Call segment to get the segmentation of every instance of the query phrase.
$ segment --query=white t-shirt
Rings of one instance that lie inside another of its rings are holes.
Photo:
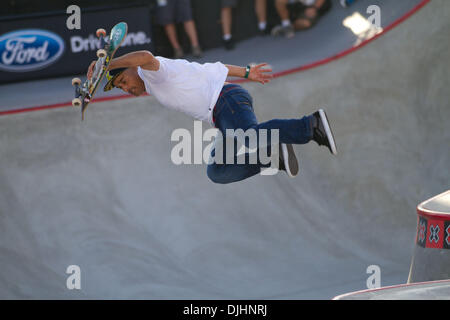
[[[228,68],[223,64],[219,62],[201,64],[180,59],[174,60],[157,56],[160,66],[158,71],[150,71],[138,67],[138,74],[145,84],[146,91],[154,96],[163,106],[176,110],[181,111],[195,118],[203,121],[207,121],[212,125],[212,112],[221,91],[223,87],[228,74]]]
[[[310,6],[314,4],[316,0],[289,0],[289,3],[295,3],[300,2],[306,6]]]

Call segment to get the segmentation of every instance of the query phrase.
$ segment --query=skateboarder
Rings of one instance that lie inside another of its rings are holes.
[[[225,82],[228,76],[245,78],[263,84],[268,83],[272,78],[270,69],[265,68],[266,64],[261,64],[251,67],[242,67],[224,64],[220,62],[200,64],[179,59],[175,60],[157,56],[147,51],[136,51],[113,59],[109,67],[108,81],[104,88],[105,92],[115,87],[133,95],[138,96],[146,92],[152,94],[163,106],[183,112],[197,119],[208,122],[217,128],[225,135],[227,129],[255,130],[258,136],[261,129],[272,130],[277,128],[279,135],[279,145],[272,145],[279,153],[279,169],[285,171],[291,178],[298,174],[298,163],[292,144],[305,144],[314,140],[318,145],[327,147],[332,154],[337,154],[335,142],[325,111],[321,109],[311,115],[296,119],[275,119],[262,123],[258,123],[253,109],[252,98],[248,92],[239,85]],[[240,181],[260,173],[263,168],[269,166],[261,163],[229,164],[224,162],[216,161],[208,165],[207,172],[208,177],[214,182],[224,184]],[[224,150],[224,158],[226,152],[233,152],[236,158],[237,150]],[[92,73],[93,63],[88,70],[88,79]],[[211,153],[214,157],[215,150]]]

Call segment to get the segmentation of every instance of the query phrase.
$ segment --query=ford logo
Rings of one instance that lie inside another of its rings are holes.
[[[51,32],[37,29],[28,29],[26,30],[16,31],[5,34],[0,37],[0,69],[12,72],[27,72],[42,69],[52,64],[60,58],[64,51],[64,43],[61,37]]]

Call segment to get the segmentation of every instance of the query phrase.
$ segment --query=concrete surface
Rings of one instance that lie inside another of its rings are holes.
[[[406,300],[450,300],[450,281],[441,281],[439,282],[428,282],[409,285],[395,286],[386,288],[370,290],[344,295],[334,298],[334,300]]]
[[[312,144],[296,147],[301,167],[301,174],[293,180],[282,174],[272,177],[257,176],[241,183],[223,186],[213,184],[206,178],[206,165],[174,166],[170,160],[172,130],[178,128],[193,130],[193,120],[184,115],[161,108],[152,96],[92,104],[84,122],[80,122],[79,110],[66,108],[0,117],[0,298],[131,299],[329,299],[343,293],[365,289],[369,264],[381,267],[381,286],[406,283],[416,231],[416,207],[418,203],[446,189],[450,178],[449,119],[449,59],[450,3],[446,0],[434,0],[407,21],[369,45],[342,59],[315,69],[279,78],[268,85],[244,84],[254,98],[258,119],[298,117],[326,107],[338,143],[339,155],[335,158],[325,149]],[[81,267],[81,290],[67,290],[65,270],[70,264]]]
[[[435,248],[424,248],[416,245],[413,253],[410,270],[407,283],[415,283],[450,279],[450,256],[449,249]],[[449,293],[448,291],[450,298],[450,290]]]

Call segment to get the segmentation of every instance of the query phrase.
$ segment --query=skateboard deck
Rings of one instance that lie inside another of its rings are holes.
[[[107,72],[110,63],[113,58],[115,53],[125,39],[127,34],[128,28],[127,24],[124,22],[120,22],[113,27],[108,38],[106,38],[106,31],[103,29],[98,29],[96,33],[97,36],[100,40],[100,47],[102,48],[97,51],[97,60],[94,67],[91,79],[87,79],[82,85],[79,78],[72,79],[72,85],[75,86],[75,99],[72,100],[72,105],[75,107],[81,106],[81,110],[82,120],[83,120],[86,109],[93,98],[96,92]]]

